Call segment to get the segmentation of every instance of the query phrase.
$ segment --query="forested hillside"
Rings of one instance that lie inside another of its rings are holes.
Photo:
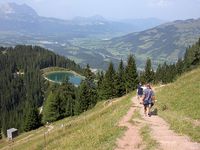
[[[7,129],[13,127],[18,128],[20,132],[27,131],[38,128],[42,123],[51,122],[70,116],[77,115],[90,109],[96,105],[97,101],[118,97],[119,97],[135,89],[138,81],[138,76],[135,61],[133,55],[129,55],[127,66],[124,66],[122,60],[117,71],[115,69],[111,61],[111,64],[106,72],[100,72],[95,76],[91,71],[89,65],[83,70],[73,62],[69,60],[59,56],[40,47],[24,46],[21,45],[14,48],[6,48],[2,47],[0,53],[0,90],[1,100],[0,98],[1,105],[0,109],[1,113],[0,120],[1,118],[1,129],[4,135]],[[43,79],[41,75],[41,69],[52,66],[56,66],[71,69],[84,75],[85,79],[78,88],[71,84],[67,80],[61,85],[55,84],[51,84]],[[42,117],[39,112],[38,108],[43,105]]]
[[[186,49],[186,52],[183,58],[180,58],[177,62],[173,64],[169,64],[165,63],[163,65],[159,65],[156,71],[155,76],[155,81],[158,82],[166,83],[173,82],[176,78],[176,77],[181,75],[183,73],[187,71],[189,71],[195,68],[200,65],[200,38],[196,43]]]
[[[4,133],[8,128],[13,127],[18,128],[20,132],[25,131],[36,128],[40,125],[40,119],[38,113],[37,108],[41,106],[44,100],[44,94],[45,90],[44,81],[40,69],[48,67],[55,66],[67,68],[73,70],[77,72],[82,72],[81,68],[72,61],[65,58],[57,55],[47,50],[40,47],[34,46],[36,47],[19,45],[13,48],[11,47],[1,47],[0,50],[0,122],[1,128]],[[33,116],[34,120],[29,120],[29,116]]]
[[[164,83],[164,84],[172,82],[179,76],[183,73],[191,70],[199,66],[200,62],[200,38],[196,43],[186,49],[186,52],[183,58],[181,58],[175,63],[169,64],[167,63],[159,64],[156,70],[157,71],[154,71],[152,66],[152,62],[150,58],[147,58],[144,70],[139,72],[139,80],[144,83]]]

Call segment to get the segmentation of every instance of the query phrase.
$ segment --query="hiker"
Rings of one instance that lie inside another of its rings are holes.
[[[151,114],[151,107],[154,105],[155,95],[152,89],[150,84],[146,84],[146,89],[144,89],[143,93],[143,97],[142,97],[144,108],[144,113],[146,117],[147,113],[150,118]]]
[[[137,98],[140,102],[141,97],[142,99],[143,93],[143,88],[141,82],[140,82],[137,87]]]

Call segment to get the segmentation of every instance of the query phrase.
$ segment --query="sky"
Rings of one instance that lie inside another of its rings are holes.
[[[41,16],[52,17],[63,19],[71,19],[77,16],[87,17],[95,15],[100,15],[108,19],[118,20],[125,19],[153,18],[156,18],[169,21],[181,19],[200,18],[200,0],[0,0],[0,3],[11,2],[15,2],[19,4],[23,4],[24,3],[30,6],[35,9],[37,13]]]

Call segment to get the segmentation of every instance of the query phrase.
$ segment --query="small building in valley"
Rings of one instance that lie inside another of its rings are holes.
[[[7,132],[7,136],[8,140],[11,140],[17,136],[18,136],[18,130],[14,128],[10,128],[12,129],[8,129]]]

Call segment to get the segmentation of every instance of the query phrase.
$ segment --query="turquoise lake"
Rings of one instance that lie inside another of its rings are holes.
[[[46,75],[46,79],[47,78],[52,81],[58,83],[62,83],[67,77],[69,80],[69,82],[75,85],[80,85],[80,84],[83,79],[83,77],[81,77],[70,72],[51,72],[53,73],[49,73]]]

